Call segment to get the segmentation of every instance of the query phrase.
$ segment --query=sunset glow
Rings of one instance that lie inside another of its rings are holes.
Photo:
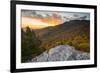
[[[28,26],[29,27],[33,29],[39,29],[51,26],[55,26],[60,24],[63,23],[63,20],[56,18],[48,17],[50,18],[46,18],[32,17],[24,17],[23,15],[22,20],[22,28],[24,28]]]

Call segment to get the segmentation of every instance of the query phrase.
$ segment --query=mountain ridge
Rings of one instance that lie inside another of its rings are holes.
[[[52,27],[45,28],[40,30],[41,29],[37,30],[34,30],[38,38],[42,40],[42,44],[41,47],[44,47],[44,45],[46,49],[52,48],[58,45],[61,45],[64,44],[62,45],[67,44],[72,45],[79,49],[80,51],[80,49],[84,51],[88,51],[89,53],[89,48],[88,50],[89,46],[89,44],[90,34],[89,36],[90,32],[90,21],[88,20],[71,20],[73,21],[66,22],[62,24]]]

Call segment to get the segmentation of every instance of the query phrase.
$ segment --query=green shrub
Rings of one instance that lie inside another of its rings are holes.
[[[78,49],[79,49],[86,52],[90,52],[90,47],[89,43],[81,43],[80,45],[79,43]]]

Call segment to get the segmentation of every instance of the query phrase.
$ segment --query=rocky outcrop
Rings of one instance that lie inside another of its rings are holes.
[[[53,61],[63,61],[76,60],[86,60],[90,59],[90,54],[85,52],[79,51],[77,51],[74,47],[67,45],[61,45],[59,46],[58,46],[54,48],[52,48],[48,51],[43,52],[42,54],[32,59],[31,62],[40,62]]]

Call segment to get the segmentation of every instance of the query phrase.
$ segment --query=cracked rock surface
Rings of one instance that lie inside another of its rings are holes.
[[[88,53],[76,50],[74,47],[67,45],[61,45],[50,49],[48,52],[46,51],[41,54],[42,55],[37,56],[30,61],[33,62],[41,62],[54,61],[64,61],[77,60],[86,60],[90,59],[90,54]]]

